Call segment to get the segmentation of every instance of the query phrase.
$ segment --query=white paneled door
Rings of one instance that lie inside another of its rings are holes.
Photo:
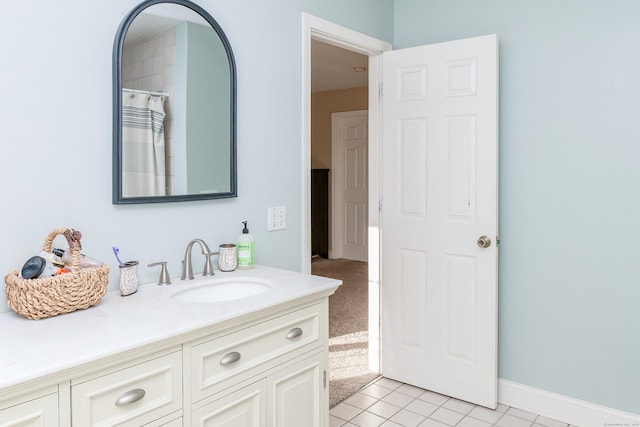
[[[383,100],[382,184],[381,323],[381,371],[385,376],[495,409],[497,402],[497,204],[498,140],[497,136],[498,88],[497,37],[492,35],[383,53]]]
[[[342,258],[366,262],[368,258],[367,236],[368,212],[368,110],[332,113],[332,172],[333,189],[332,258]]]

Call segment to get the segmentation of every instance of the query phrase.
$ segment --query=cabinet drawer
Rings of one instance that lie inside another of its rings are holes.
[[[40,397],[36,399],[30,400],[2,410],[0,410],[0,426],[22,426],[26,427],[31,426],[58,426],[58,394],[54,393],[47,396]]]
[[[175,352],[158,358],[124,368],[97,378],[72,386],[72,425],[91,426],[139,426],[176,411],[182,408],[182,352]]]
[[[192,381],[192,393],[195,401],[215,393],[235,382],[243,381],[262,369],[267,369],[286,359],[290,358],[321,345],[321,339],[326,333],[324,329],[324,304],[318,304],[252,326],[233,333],[194,346],[191,351]]]

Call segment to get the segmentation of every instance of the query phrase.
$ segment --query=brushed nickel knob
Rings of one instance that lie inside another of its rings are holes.
[[[291,329],[286,336],[287,339],[293,339],[298,337],[302,335],[303,334],[303,330],[301,328],[297,327],[292,329]]]
[[[137,388],[139,389],[134,389],[129,391],[125,393],[114,403],[118,406],[123,406],[128,405],[134,403],[138,401],[144,397],[146,393],[144,389]]]
[[[220,360],[219,364],[222,366],[230,365],[240,360],[241,358],[241,353],[237,352],[234,351],[227,354]]]
[[[488,236],[484,235],[483,235],[478,238],[477,243],[478,247],[483,248],[488,248],[491,244],[491,240]]]

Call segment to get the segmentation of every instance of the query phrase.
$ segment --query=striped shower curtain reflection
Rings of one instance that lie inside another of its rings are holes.
[[[160,196],[166,195],[165,150],[164,123],[165,114],[164,107],[164,96],[157,96],[140,93],[132,93],[125,90],[122,95],[123,102],[122,121],[122,161],[123,197]]]

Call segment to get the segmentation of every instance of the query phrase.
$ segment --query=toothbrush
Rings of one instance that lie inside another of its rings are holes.
[[[113,246],[113,252],[118,262],[120,267],[123,267],[124,265],[124,264],[121,260],[118,255],[119,251],[119,249],[117,247]]]

